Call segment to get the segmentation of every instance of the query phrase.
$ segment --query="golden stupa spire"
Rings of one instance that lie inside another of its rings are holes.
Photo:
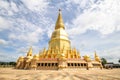
[[[95,54],[94,57],[95,55],[95,60],[99,62],[101,62],[100,58],[99,57],[96,52],[95,50]]]
[[[59,11],[58,17],[56,22],[55,29],[60,29],[61,28],[65,29],[62,17],[61,10],[60,8]]]
[[[28,50],[27,56],[32,56],[32,47],[30,47],[29,52]]]
[[[94,54],[95,58],[98,57],[96,52],[96,50]]]

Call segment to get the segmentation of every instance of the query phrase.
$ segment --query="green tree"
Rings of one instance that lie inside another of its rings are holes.
[[[108,61],[104,58],[101,58],[101,61],[103,66],[104,68],[104,66],[107,62]]]
[[[9,62],[9,65],[15,66],[16,64],[16,62]]]
[[[118,61],[120,64],[120,59]]]

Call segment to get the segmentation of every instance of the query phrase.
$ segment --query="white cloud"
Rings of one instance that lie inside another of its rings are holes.
[[[48,29],[47,27],[47,33],[49,38],[51,38],[53,30],[54,30],[54,26],[55,26],[52,22],[51,27],[50,25]]]
[[[11,2],[11,10],[15,11],[13,12],[18,12],[19,10],[14,2]]]
[[[23,45],[31,45],[37,43],[41,40],[43,39],[43,34],[47,33],[48,31],[49,33],[49,29],[46,28],[50,27],[47,25],[50,25],[51,21],[51,19],[45,17],[44,11],[47,11],[48,3],[47,1],[43,0],[22,0],[23,4],[19,4],[16,2],[12,1],[8,2],[10,1],[3,1],[1,0],[0,3],[3,3],[0,6],[0,26],[0,31],[7,30],[10,32],[6,35],[8,35],[7,39],[8,38],[11,43],[13,43],[18,40],[18,41],[26,43],[26,44]],[[25,12],[24,14],[24,9],[26,11],[28,15],[27,16]],[[35,19],[37,14],[37,18],[38,18],[40,19]],[[19,12],[19,14],[17,13],[15,12]],[[27,17],[31,17],[31,19],[29,18]],[[36,10],[37,12],[37,13],[35,12]],[[3,16],[1,16],[1,15],[5,15]],[[39,21],[39,22],[36,21],[40,20]],[[25,8],[27,7],[28,9]],[[35,13],[32,12],[34,11]]]
[[[0,17],[0,31],[2,31],[11,27],[11,25],[12,27],[11,22],[4,18]]]
[[[11,1],[11,2],[6,1],[2,0],[0,0],[1,5],[0,6],[1,10],[1,14],[6,14],[10,16],[14,14],[14,12],[18,12],[19,10],[14,2]],[[3,10],[2,11],[2,9],[3,9]]]
[[[12,32],[9,34],[9,38],[13,40],[25,41],[26,42],[31,43],[35,43],[40,42],[38,41],[42,39],[43,32],[44,30],[37,26],[23,19],[17,19],[18,23],[19,24],[21,24],[19,26],[15,26],[12,28],[11,29]]]
[[[120,26],[120,1],[118,0],[107,0],[103,1],[98,4],[97,3],[91,4],[89,8],[88,9],[84,9],[83,13],[80,14],[79,12],[76,17],[72,22],[74,24],[71,26],[75,26],[68,32],[74,33],[72,34],[77,34],[86,32],[86,30],[90,29],[99,31],[100,32],[104,35],[109,34],[115,31],[116,29],[119,30]]]
[[[5,40],[3,39],[2,39],[0,39],[0,44],[5,45],[9,43]]]
[[[25,4],[27,8],[33,11],[43,11],[46,7],[47,9],[48,4],[49,3],[45,0],[22,0],[24,4]]]
[[[1,6],[0,4],[0,8],[3,8],[8,9],[9,7],[9,3],[6,1],[0,0]]]
[[[81,8],[85,8],[87,6],[91,3],[93,3],[93,0],[70,0],[67,2],[70,2],[76,4]]]

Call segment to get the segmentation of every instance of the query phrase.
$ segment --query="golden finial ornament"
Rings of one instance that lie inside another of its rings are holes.
[[[62,17],[61,10],[60,8],[59,11],[58,17],[56,22],[55,29],[60,29],[61,28],[65,29]]]
[[[32,47],[30,47],[29,52],[28,50],[27,56],[32,56]]]

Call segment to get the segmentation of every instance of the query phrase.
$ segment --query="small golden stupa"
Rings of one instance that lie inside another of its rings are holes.
[[[16,66],[16,69],[31,69],[44,70],[42,69],[46,70],[50,70],[53,69],[51,70],[67,69],[74,68],[79,69],[83,68],[87,69],[92,68],[100,68],[102,69],[101,61],[99,57],[97,55],[95,51],[95,55],[94,60],[91,60],[89,56],[87,55],[86,55],[81,58],[79,51],[78,52],[75,48],[73,49],[71,48],[71,44],[69,38],[68,39],[68,34],[66,33],[65,28],[62,17],[61,10],[59,10],[58,18],[57,19],[54,32],[52,34],[51,38],[49,42],[49,46],[48,49],[45,49],[44,47],[43,51],[36,55],[32,56],[32,46],[29,50],[26,57],[22,57],[22,56],[18,58]]]

